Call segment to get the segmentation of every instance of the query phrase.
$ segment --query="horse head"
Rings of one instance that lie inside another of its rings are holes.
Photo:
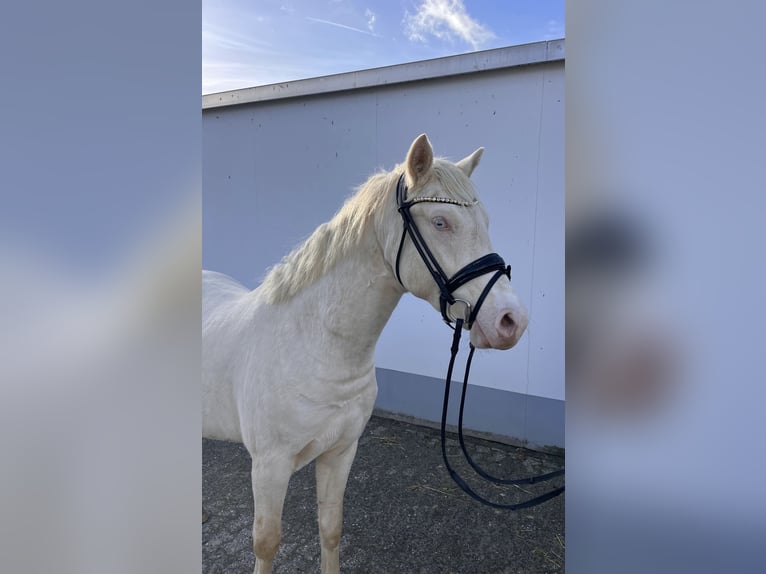
[[[396,206],[398,223],[388,222],[389,231],[382,243],[385,257],[404,289],[434,306],[447,321],[464,320],[463,328],[470,329],[470,340],[476,348],[508,349],[516,344],[526,329],[528,321],[527,311],[511,287],[510,270],[492,248],[488,232],[489,218],[470,180],[483,152],[481,147],[457,163],[434,158],[432,146],[424,133],[413,141],[403,165],[396,170],[399,175]]]

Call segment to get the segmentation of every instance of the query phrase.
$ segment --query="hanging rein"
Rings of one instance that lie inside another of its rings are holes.
[[[440,290],[440,308],[443,320],[454,331],[449,364],[446,377],[441,424],[441,447],[443,460],[451,477],[465,493],[481,503],[498,509],[519,510],[540,504],[561,494],[566,489],[562,486],[523,502],[514,504],[501,504],[490,501],[475,492],[450,465],[446,450],[446,424],[453,369],[463,328],[470,330],[487,295],[499,278],[505,275],[510,281],[511,269],[497,253],[490,253],[466,265],[450,278],[446,275],[426,243],[410,212],[410,208],[417,203],[447,203],[463,207],[475,206],[479,201],[465,202],[443,197],[421,197],[406,201],[407,190],[404,173],[398,180],[396,195],[398,209],[403,221],[402,237],[399,244],[395,266],[396,279],[402,284],[399,269],[399,262],[406,237],[409,236],[424,263]],[[479,467],[467,452],[463,432],[463,415],[470,368],[475,348],[471,343],[466,365],[459,410],[458,429],[459,444],[467,462],[480,477],[492,483],[506,485],[533,484],[546,481],[564,475],[564,469],[522,479],[503,479],[492,476]],[[453,292],[466,283],[485,274],[494,273],[473,306],[467,301],[453,297]],[[464,309],[462,315],[455,315],[452,307],[460,303]]]

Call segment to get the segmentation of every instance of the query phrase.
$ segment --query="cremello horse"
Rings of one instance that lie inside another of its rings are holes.
[[[455,164],[435,157],[428,138],[423,134],[413,141],[404,163],[390,172],[373,175],[344,205],[339,212],[271,270],[260,286],[251,292],[225,274],[203,271],[203,437],[244,442],[252,457],[252,482],[254,501],[253,542],[256,574],[269,573],[281,539],[281,514],[290,476],[315,458],[322,574],[338,573],[344,490],[360,436],[373,410],[377,392],[373,355],[377,340],[402,295],[407,291],[439,308],[439,289],[409,239],[405,241],[399,260],[400,284],[394,273],[402,229],[395,196],[398,178],[404,172],[409,197],[448,197],[465,205],[427,201],[412,206],[412,214],[427,244],[448,276],[492,249],[488,235],[488,217],[469,179],[481,156],[482,148]],[[478,348],[508,349],[517,343],[527,326],[527,314],[505,276],[492,287],[472,327],[469,339]],[[459,288],[454,297],[475,303],[490,277],[484,274]]]

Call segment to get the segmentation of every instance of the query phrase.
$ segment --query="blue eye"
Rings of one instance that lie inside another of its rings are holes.
[[[436,229],[442,230],[446,230],[449,227],[447,222],[444,218],[440,216],[437,216],[432,219],[432,223]]]

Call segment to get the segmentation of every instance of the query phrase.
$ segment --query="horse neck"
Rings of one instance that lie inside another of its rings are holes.
[[[311,328],[302,328],[308,339],[305,344],[315,344],[329,365],[342,363],[349,366],[371,369],[376,342],[404,291],[394,277],[390,266],[386,263],[374,229],[371,225],[362,235],[358,244],[350,249],[348,255],[323,277],[299,296],[301,303],[299,314],[305,317],[316,317],[316,321]]]

